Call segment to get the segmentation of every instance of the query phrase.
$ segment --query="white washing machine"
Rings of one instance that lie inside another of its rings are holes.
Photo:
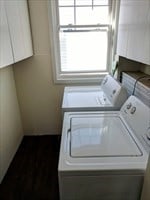
[[[99,86],[89,86],[65,87],[64,92],[62,106],[62,110],[64,114],[64,112],[73,111],[87,111],[108,110],[119,110],[120,108],[127,98],[127,92],[125,88],[117,81],[110,75],[107,75],[103,80],[101,85]]]
[[[150,109],[134,96],[131,96],[122,107],[120,111],[78,112],[69,112],[64,114],[64,119],[62,133],[61,145],[58,170],[59,180],[60,199],[65,200],[139,200],[145,171],[147,163],[150,146],[150,140],[147,138],[150,137]]]

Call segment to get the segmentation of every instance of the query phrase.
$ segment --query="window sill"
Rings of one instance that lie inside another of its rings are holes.
[[[80,74],[63,74],[56,76],[55,77],[54,82],[57,84],[64,84],[68,83],[71,84],[78,83],[76,84],[81,83],[85,83],[83,84],[90,83],[101,83],[102,79],[109,73],[107,72],[102,72],[100,73],[94,73],[82,74],[84,73]]]

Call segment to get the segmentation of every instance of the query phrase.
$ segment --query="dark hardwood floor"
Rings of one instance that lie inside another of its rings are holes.
[[[58,167],[58,162],[60,143],[60,136],[25,136],[16,154],[0,187],[0,200],[59,200],[58,181],[58,175],[57,171]]]

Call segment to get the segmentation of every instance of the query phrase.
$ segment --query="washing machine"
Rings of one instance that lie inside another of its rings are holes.
[[[150,148],[150,109],[134,96],[131,96],[123,105],[119,111],[77,112],[66,112],[64,115],[59,162],[58,170],[59,182],[60,200],[84,200],[82,199],[91,200],[136,200],[140,199],[141,191]]]
[[[69,87],[65,87],[64,92],[62,106],[62,112],[75,111],[83,111],[112,110],[119,110],[122,105],[128,97],[126,89],[116,80],[110,75],[106,75],[102,82],[100,86],[80,86],[74,87],[76,86]]]

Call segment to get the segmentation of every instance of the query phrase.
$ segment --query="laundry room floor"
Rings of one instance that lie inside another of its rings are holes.
[[[2,184],[0,186],[0,199],[3,200],[59,200],[58,179],[58,172],[57,174],[58,163],[60,144],[60,136],[25,136],[8,170],[6,175],[3,180]]]

